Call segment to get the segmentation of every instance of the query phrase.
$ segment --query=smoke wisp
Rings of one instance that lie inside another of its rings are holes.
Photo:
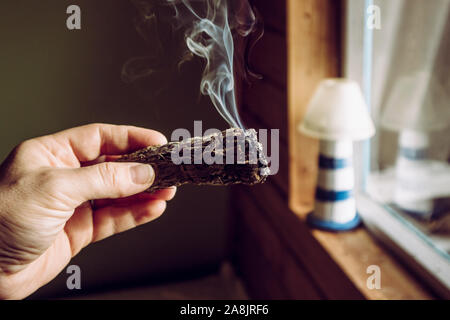
[[[236,98],[235,77],[238,72],[234,69],[237,63],[241,68],[240,76],[245,77],[246,71],[252,74],[247,68],[244,55],[235,58],[235,42],[237,37],[247,38],[246,52],[253,46],[250,38],[256,41],[263,35],[261,25],[257,25],[257,19],[254,11],[247,0],[156,0],[152,1],[138,0],[131,0],[139,10],[139,16],[136,21],[137,30],[146,40],[150,49],[148,56],[131,59],[124,67],[123,78],[130,81],[157,74],[163,67],[172,66],[178,67],[191,60],[196,56],[204,60],[204,68],[200,86],[201,93],[210,97],[213,104],[219,113],[228,123],[232,127],[244,128],[238,113]],[[173,42],[179,43],[174,47]],[[171,35],[169,40],[166,35]]]

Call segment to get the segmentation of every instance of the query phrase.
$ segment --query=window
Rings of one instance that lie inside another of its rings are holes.
[[[450,74],[447,69],[450,58],[450,0],[423,1],[419,0],[376,0],[370,1],[348,0],[346,12],[346,55],[345,72],[347,76],[356,80],[361,84],[377,128],[377,135],[370,141],[358,146],[359,152],[356,161],[362,173],[358,179],[361,191],[357,207],[367,226],[385,239],[414,267],[439,291],[449,293],[450,286]]]

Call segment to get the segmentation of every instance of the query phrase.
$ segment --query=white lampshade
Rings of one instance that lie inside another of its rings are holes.
[[[305,116],[298,129],[303,133],[314,138],[328,140],[363,140],[373,136],[375,132],[375,128],[370,116],[359,85],[354,81],[342,78],[326,79],[320,82],[310,102]]]
[[[441,130],[450,126],[450,111],[448,99],[449,95],[446,88],[436,80],[430,72],[417,72],[407,75],[399,76],[391,88],[387,89],[387,98],[383,112],[381,116],[381,125],[388,129],[396,131],[407,130],[426,131]]]

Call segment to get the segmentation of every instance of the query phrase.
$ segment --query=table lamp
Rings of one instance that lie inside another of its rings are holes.
[[[360,224],[360,218],[356,211],[356,205],[354,195],[355,176],[352,163],[353,149],[353,141],[366,139],[374,135],[375,128],[370,116],[359,85],[354,81],[344,78],[326,79],[320,82],[308,106],[306,114],[298,128],[301,133],[320,140],[319,163],[319,170],[315,198],[315,208],[308,216],[307,220],[312,226],[322,229],[334,231],[341,231],[353,229]]]
[[[448,93],[443,85],[434,79],[431,72],[417,71],[406,75],[400,76],[387,93],[387,98],[381,117],[381,126],[386,129],[399,132],[398,153],[396,163],[396,185],[394,190],[393,201],[398,207],[410,213],[426,218],[433,214],[435,205],[434,197],[424,197],[428,189],[436,189],[433,185],[432,173],[437,163],[431,159],[430,154],[433,132],[445,130],[450,124],[450,109],[448,105]],[[424,177],[428,176],[428,182],[424,184]],[[441,174],[448,174],[445,169]],[[449,139],[443,135],[441,139]]]

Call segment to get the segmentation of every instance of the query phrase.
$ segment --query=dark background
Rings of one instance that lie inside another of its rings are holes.
[[[189,63],[180,73],[169,68],[165,74],[171,80],[159,94],[154,94],[157,79],[148,79],[129,84],[121,80],[121,70],[125,62],[134,57],[145,55],[148,46],[136,31],[133,20],[137,13],[130,1],[86,0],[69,1],[53,0],[1,0],[0,5],[0,157],[2,161],[14,146],[26,139],[93,122],[130,124],[159,130],[169,138],[175,128],[188,128],[192,133],[194,120],[203,120],[203,128],[226,128],[225,124],[207,98],[199,96],[199,84],[202,70],[200,61]],[[92,290],[104,290],[111,287],[137,285],[183,278],[213,270],[226,256],[226,234],[228,193],[224,188],[186,186],[179,189],[176,198],[169,203],[165,214],[157,221],[92,245],[82,251],[71,263],[81,266],[83,295]],[[59,277],[37,292],[33,297],[59,296],[73,293],[66,289],[65,269]],[[69,31],[66,27],[66,9],[71,3],[82,7],[82,30]]]

